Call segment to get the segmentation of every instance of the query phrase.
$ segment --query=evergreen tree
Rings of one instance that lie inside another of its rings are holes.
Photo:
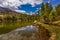
[[[38,12],[39,15],[43,15],[45,9],[44,4],[43,2],[41,5],[41,7]]]
[[[44,3],[42,3],[41,10],[42,15],[44,15],[45,8]]]
[[[60,3],[56,8],[57,14],[60,15]]]
[[[44,22],[43,15],[44,17],[45,8],[44,3],[42,3],[41,8],[40,12],[41,11],[40,17],[40,21],[43,22]]]
[[[47,23],[49,22],[49,15],[52,9],[52,5],[47,2],[45,6],[45,10],[44,17],[44,22]]]
[[[56,20],[57,14],[55,9],[54,9],[50,12],[49,17],[49,23],[50,23]]]
[[[52,5],[51,4],[47,2],[45,6],[45,11],[47,15],[51,12],[52,9]]]

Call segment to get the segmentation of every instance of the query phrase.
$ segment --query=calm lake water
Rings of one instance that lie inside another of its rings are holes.
[[[4,34],[9,32],[18,28],[25,27],[28,25],[32,25],[31,24],[30,22],[21,22],[23,23],[19,22],[9,22],[11,23],[7,22],[9,23],[5,22],[7,23],[3,22],[1,23],[0,24],[0,34]]]
[[[0,40],[37,40],[36,35],[37,37],[37,34],[38,26],[34,26],[30,25],[29,26],[25,26],[25,27],[18,28],[8,33],[0,35]]]
[[[49,35],[47,30],[44,28],[39,26],[35,26],[31,25],[33,23],[29,22],[31,23],[28,22],[24,23],[26,22],[22,23],[16,22],[18,23],[15,22],[13,23],[0,23],[0,40],[38,40],[42,39],[43,40],[47,40],[48,38],[47,34],[48,35]],[[39,31],[39,29],[40,29],[40,30]]]

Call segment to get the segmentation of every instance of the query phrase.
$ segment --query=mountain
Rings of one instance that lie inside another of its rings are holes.
[[[18,12],[12,10],[8,8],[0,7],[0,15],[3,14],[18,14]],[[22,12],[21,14],[23,14]],[[19,13],[19,14],[20,14],[21,13]]]

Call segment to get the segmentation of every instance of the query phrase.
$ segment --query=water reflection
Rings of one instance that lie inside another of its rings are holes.
[[[30,25],[32,26],[28,26],[17,29],[14,31],[18,33],[19,34],[26,35],[29,34],[27,35],[32,35],[32,34],[37,32],[38,28],[38,26],[34,26]]]
[[[36,35],[38,26],[34,26],[30,25],[32,26],[28,26],[16,29],[6,34],[0,35],[0,39],[3,40],[36,40]]]
[[[47,29],[45,29],[44,27],[41,27],[41,26],[32,26],[32,25],[24,26],[22,27],[20,26],[19,28],[13,30],[10,32],[8,33],[0,35],[0,40],[48,40],[50,36],[49,33]],[[7,30],[5,28],[3,30],[8,31],[9,29],[8,28],[10,28],[11,27],[12,28],[13,27],[14,28],[14,26],[11,26],[7,28]],[[18,26],[17,26],[18,27]],[[0,32],[1,32],[1,31]]]
[[[23,28],[16,29],[16,31],[36,31],[38,27],[39,26],[34,26],[30,25],[32,26],[21,27]]]
[[[19,22],[3,22],[1,23],[0,24],[0,34],[4,34],[9,32],[18,28],[24,27],[28,25],[31,25],[31,22],[21,22],[23,23]]]

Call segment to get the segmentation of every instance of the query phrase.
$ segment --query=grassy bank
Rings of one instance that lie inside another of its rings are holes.
[[[55,33],[56,35],[56,36],[55,40],[60,40],[60,26],[51,25],[45,24],[39,22],[36,24],[38,24],[46,28],[46,30],[47,28],[50,33]]]
[[[4,34],[9,32],[13,30],[21,27],[25,27],[26,26],[31,25],[32,22],[11,22],[13,23],[9,22],[11,23],[3,22],[1,23],[0,24],[0,34]]]

